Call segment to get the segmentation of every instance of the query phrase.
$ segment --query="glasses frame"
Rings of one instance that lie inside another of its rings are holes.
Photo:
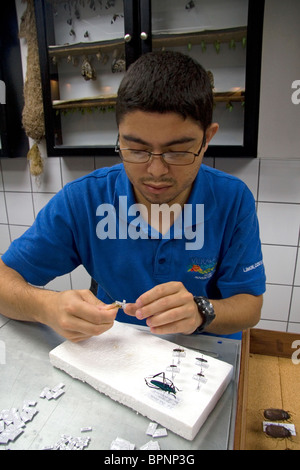
[[[163,159],[163,161],[166,165],[177,166],[184,166],[191,165],[195,162],[196,156],[197,158],[200,154],[203,148],[206,144],[206,135],[204,134],[200,148],[198,152],[196,153],[188,151],[184,152],[173,152],[155,153],[145,150],[141,150],[141,152],[145,152],[145,154],[148,154],[148,158],[146,161],[142,162],[135,162],[129,161],[123,158],[122,151],[123,150],[127,150],[138,151],[138,149],[124,148],[120,148],[119,143],[119,136],[118,136],[115,148],[115,152],[119,154],[120,159],[125,162],[135,164],[144,164],[149,162],[153,156],[159,157]],[[190,154],[194,156],[193,162],[189,163],[179,164],[166,162],[165,158],[165,154],[173,154],[171,153],[181,154],[179,153],[186,154]]]

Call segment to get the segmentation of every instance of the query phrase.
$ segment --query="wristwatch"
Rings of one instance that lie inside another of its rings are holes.
[[[212,304],[209,300],[208,298],[201,296],[196,296],[195,295],[194,300],[197,305],[198,309],[200,315],[203,320],[202,324],[197,328],[196,332],[200,333],[201,332],[208,326],[209,326],[216,316],[214,310],[214,308]]]

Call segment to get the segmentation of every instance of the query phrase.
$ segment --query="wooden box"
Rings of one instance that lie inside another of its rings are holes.
[[[289,333],[256,329],[251,329],[243,332],[237,409],[234,445],[234,450],[280,450],[289,449],[293,450],[300,449],[300,334]],[[263,432],[263,421],[266,421],[262,412],[267,408],[280,408],[289,412],[291,416],[288,422],[294,424],[296,429],[296,436],[280,439],[271,438]]]

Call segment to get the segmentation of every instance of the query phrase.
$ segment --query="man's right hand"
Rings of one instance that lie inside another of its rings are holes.
[[[67,339],[73,342],[78,342],[103,333],[112,327],[118,311],[118,307],[113,307],[104,303],[95,297],[90,290],[67,290],[69,291],[57,292],[52,298],[52,302],[44,321],[48,326]]]

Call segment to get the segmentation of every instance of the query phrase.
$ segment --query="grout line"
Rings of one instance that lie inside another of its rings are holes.
[[[294,270],[292,283],[292,287],[290,301],[288,314],[287,321],[287,332],[290,321],[291,309],[292,307],[293,297],[295,286],[296,277],[298,258],[299,253],[300,235],[300,227],[299,229],[298,242],[298,246],[296,252],[296,260]]]

